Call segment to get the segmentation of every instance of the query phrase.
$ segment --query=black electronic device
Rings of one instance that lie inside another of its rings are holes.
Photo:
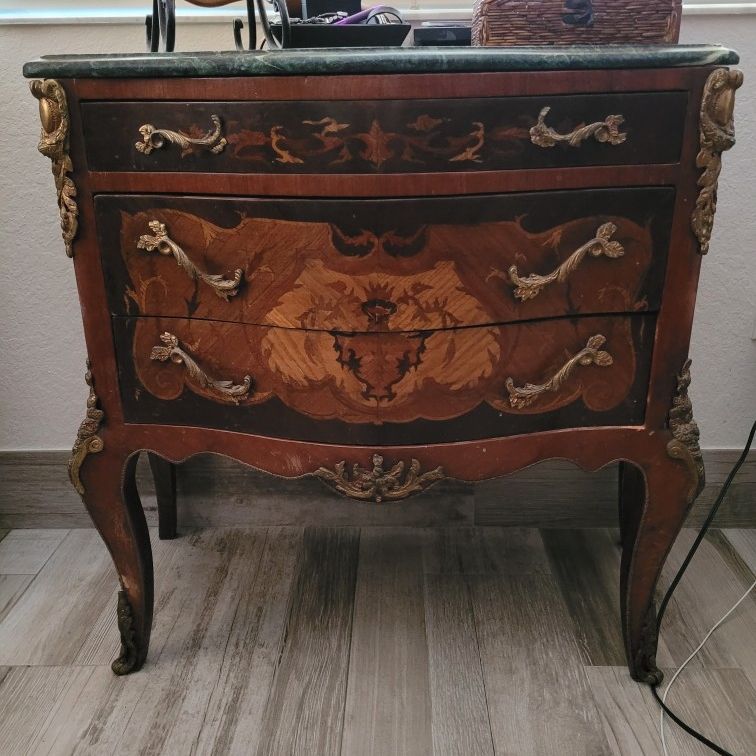
[[[291,23],[289,31],[289,46],[295,48],[371,47],[401,46],[411,29],[411,24],[366,24],[344,25],[305,23]],[[277,40],[281,40],[282,28],[280,24],[270,24],[270,31]]]
[[[455,23],[435,23],[433,24],[425,24],[419,27],[414,30],[414,46],[471,46],[471,28],[469,24]]]

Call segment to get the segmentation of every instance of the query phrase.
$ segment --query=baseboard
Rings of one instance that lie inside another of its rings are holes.
[[[474,485],[443,480],[428,492],[402,502],[378,505],[347,500],[329,491],[315,479],[283,480],[250,469],[225,458],[207,455],[182,464],[178,469],[179,527],[186,529],[211,526],[266,525],[390,526],[523,525],[538,527],[611,527],[617,524],[617,465],[612,465],[596,473],[586,474],[567,462],[557,461],[545,462],[511,476]],[[90,521],[80,499],[69,484],[66,471],[67,451],[35,451],[31,452],[0,452],[0,528],[63,528],[90,527]],[[756,527],[756,452],[749,457],[718,516],[718,527]],[[739,454],[737,450],[708,449],[704,451],[708,484],[691,512],[690,525],[700,524]],[[146,459],[139,460],[138,483],[149,524],[157,525],[155,492]]]

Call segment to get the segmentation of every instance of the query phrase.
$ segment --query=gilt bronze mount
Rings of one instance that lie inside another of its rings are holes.
[[[375,453],[372,457],[372,467],[364,468],[355,463],[352,467],[351,474],[346,471],[346,461],[340,461],[333,470],[323,467],[317,469],[313,474],[341,494],[354,499],[378,503],[403,499],[414,493],[419,492],[446,476],[441,466],[422,474],[420,463],[417,459],[412,459],[409,468],[405,471],[405,463],[401,461],[386,470],[384,466],[384,457]]]
[[[73,258],[73,249],[72,245],[77,233],[79,212],[76,200],[77,189],[69,174],[73,172],[73,167],[69,152],[69,137],[70,121],[66,94],[60,83],[53,79],[30,81],[30,89],[33,95],[39,102],[39,114],[42,128],[38,145],[39,152],[50,159],[57,192],[61,229],[67,256]]]
[[[80,425],[68,464],[69,479],[78,493],[83,496],[85,489],[80,478],[80,469],[87,456],[92,453],[100,453],[104,447],[103,439],[98,435],[99,429],[104,419],[104,412],[98,407],[98,398],[94,390],[93,379],[90,362],[87,360],[87,368],[84,379],[89,387],[86,415]]]
[[[708,253],[717,202],[718,181],[722,164],[722,152],[731,149],[735,144],[734,121],[734,111],[735,91],[743,84],[743,73],[738,70],[730,70],[721,68],[712,72],[706,82],[700,110],[700,150],[695,164],[703,170],[698,182],[700,189],[692,217],[692,228],[699,242],[699,250],[702,255]]]

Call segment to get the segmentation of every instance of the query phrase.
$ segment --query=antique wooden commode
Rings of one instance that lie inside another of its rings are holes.
[[[620,518],[622,532],[621,613],[629,668],[635,680],[658,680],[653,592],[662,564],[703,481],[703,466],[688,393],[688,349],[701,256],[708,251],[722,152],[733,145],[733,94],[742,82],[734,52],[713,46],[663,46],[650,48],[444,49],[49,57],[25,65],[42,118],[41,152],[52,160],[66,251],[74,260],[89,358],[87,410],[70,458],[69,474],[114,559],[122,588],[117,612],[123,647],[112,668],[120,675],[139,668],[147,656],[153,608],[153,571],[149,535],[133,478],[138,452],[149,450],[158,485],[162,535],[172,535],[175,519],[171,464],[203,452],[222,454],[279,476],[315,476],[346,496],[379,502],[399,500],[445,477],[474,481],[509,473],[550,457],[567,458],[588,471],[621,461]]]

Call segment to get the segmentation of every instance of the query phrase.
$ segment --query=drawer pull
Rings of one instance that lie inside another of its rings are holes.
[[[566,134],[561,134],[545,124],[545,119],[552,108],[546,106],[541,110],[536,123],[530,130],[531,143],[544,148],[550,148],[561,142],[566,142],[572,147],[579,147],[584,140],[594,138],[597,142],[618,145],[626,141],[627,134],[619,131],[619,127],[625,120],[623,115],[609,115],[602,121],[580,126]]]
[[[180,267],[194,280],[199,279],[214,289],[217,295],[227,301],[238,293],[243,273],[242,269],[235,269],[232,280],[219,275],[206,273],[195,266],[180,246],[169,237],[165,225],[157,220],[152,220],[148,224],[154,235],[141,235],[137,243],[137,248],[152,252],[156,251],[164,256],[173,256]]]
[[[151,349],[150,360],[164,362],[171,361],[177,364],[183,364],[187,370],[191,381],[201,388],[208,390],[217,395],[220,400],[236,404],[248,396],[251,389],[252,381],[249,375],[245,376],[242,384],[235,384],[231,381],[213,379],[204,372],[190,355],[180,347],[177,337],[171,333],[165,332],[159,337],[164,346],[156,346]]]
[[[603,367],[607,367],[613,365],[613,357],[606,351],[602,351],[601,347],[605,344],[607,338],[602,335],[598,334],[589,338],[586,347],[569,359],[555,375],[545,383],[539,385],[527,383],[522,387],[516,387],[511,377],[507,378],[506,383],[510,403],[513,408],[520,409],[530,406],[537,398],[546,393],[558,391],[574,370],[576,366],[588,366],[593,364]]]
[[[514,296],[522,301],[535,298],[545,286],[555,281],[562,283],[574,272],[588,254],[595,258],[604,255],[612,260],[623,256],[625,252],[624,248],[619,242],[610,240],[618,228],[612,223],[606,223],[599,227],[594,238],[582,245],[564,262],[552,272],[544,276],[532,274],[524,278],[519,276],[517,266],[512,265],[509,269],[510,284],[514,287]]]
[[[191,137],[186,133],[165,129],[157,129],[153,124],[145,124],[139,127],[139,131],[142,136],[142,142],[135,142],[135,148],[146,155],[151,154],[153,150],[161,149],[167,142],[175,144],[181,147],[181,156],[183,157],[198,150],[206,150],[214,154],[221,153],[227,144],[227,140],[222,135],[222,127],[220,118],[214,114],[210,116],[214,128],[202,137]]]

